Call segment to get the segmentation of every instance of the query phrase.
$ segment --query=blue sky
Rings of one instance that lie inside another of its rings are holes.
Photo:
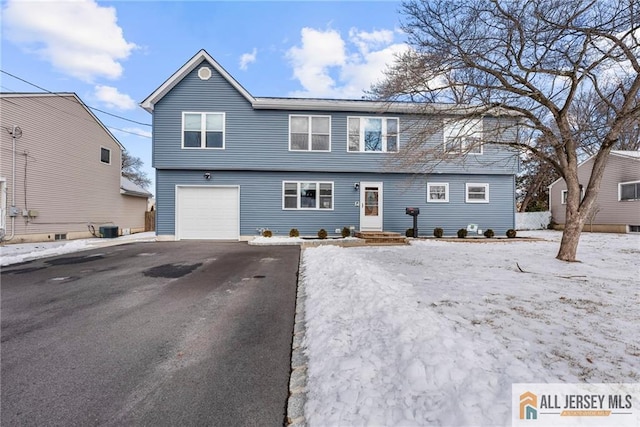
[[[348,98],[360,98],[373,82],[380,78],[384,65],[392,60],[393,54],[405,50],[405,37],[401,31],[400,1],[327,1],[297,2],[193,1],[183,2],[161,1],[5,1],[2,5],[1,69],[53,92],[76,92],[86,104],[137,122],[151,124],[151,116],[137,105],[203,47],[254,96]],[[151,163],[151,128],[96,112],[100,119],[130,152],[144,161],[147,174],[154,179]],[[2,92],[35,92],[37,88],[1,73],[0,84]]]

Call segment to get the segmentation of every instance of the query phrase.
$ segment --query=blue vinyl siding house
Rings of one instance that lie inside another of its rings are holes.
[[[405,207],[420,207],[421,213],[418,218],[421,235],[431,235],[434,227],[442,227],[448,235],[470,223],[502,233],[515,226],[515,176],[518,165],[516,155],[502,146],[488,143],[474,145],[464,156],[454,154],[466,142],[447,137],[447,128],[433,134],[424,144],[449,150],[452,161],[427,161],[400,168],[392,164],[392,159],[405,153],[411,130],[418,119],[442,123],[444,117],[436,108],[428,115],[416,116],[415,105],[407,103],[384,104],[372,101],[276,98],[257,98],[252,96],[205,51],[201,50],[140,104],[153,115],[153,165],[156,170],[156,232],[161,239],[245,239],[258,235],[260,229],[271,229],[275,235],[287,235],[291,228],[297,228],[302,235],[315,235],[321,227],[331,233],[345,226],[359,230],[404,232],[413,222],[405,213]],[[480,141],[498,119],[486,115],[472,124]]]

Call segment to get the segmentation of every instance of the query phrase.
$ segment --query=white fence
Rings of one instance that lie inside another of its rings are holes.
[[[546,229],[551,219],[551,213],[548,211],[543,211],[539,212],[530,212],[516,213],[516,230],[531,230]]]

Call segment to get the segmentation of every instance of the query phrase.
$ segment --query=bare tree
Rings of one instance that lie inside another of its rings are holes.
[[[542,161],[539,157],[533,156],[529,156],[521,161],[522,175],[516,178],[516,186],[520,192],[518,208],[518,212],[543,211],[549,210],[548,197],[549,197],[548,186],[552,184],[558,177],[557,173],[549,163]]]
[[[491,142],[505,144],[528,153],[551,166],[567,182],[566,222],[557,259],[575,261],[581,231],[595,203],[608,155],[627,129],[637,125],[640,109],[639,95],[640,87],[640,3],[634,0],[409,0],[402,5],[405,22],[403,27],[412,48],[390,67],[385,80],[371,90],[375,97],[388,101],[408,100],[427,103],[441,102],[463,103],[476,106],[473,114],[480,115],[498,111],[519,116],[520,139]],[[594,156],[594,167],[581,201],[577,170],[581,154],[588,145]],[[594,110],[600,111],[599,120],[591,120],[589,113]],[[539,140],[550,145],[550,150],[540,149]],[[413,158],[424,161],[419,155]]]
[[[128,151],[124,150],[122,153],[122,176],[123,176],[136,184],[146,189],[151,183],[151,181],[142,169],[143,165],[143,161],[139,158],[131,155]]]

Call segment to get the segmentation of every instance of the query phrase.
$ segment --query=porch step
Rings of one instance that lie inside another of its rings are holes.
[[[404,245],[408,244],[407,240],[404,236],[399,233],[392,232],[376,231],[362,231],[358,232],[355,232],[355,237],[365,240],[366,245]]]

